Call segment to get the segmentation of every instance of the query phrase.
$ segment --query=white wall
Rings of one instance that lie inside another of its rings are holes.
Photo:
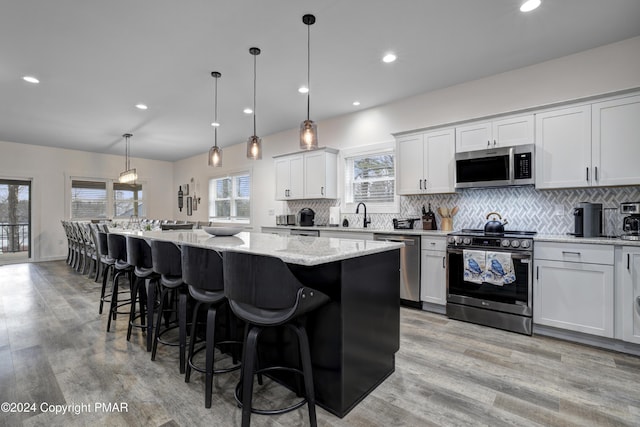
[[[318,123],[320,145],[341,149],[391,140],[394,133],[482,117],[640,87],[640,36],[624,41],[546,62],[423,94],[393,103],[323,121]],[[284,202],[275,202],[275,181],[272,156],[298,151],[298,123],[292,123],[292,130],[263,137],[263,160],[249,162],[245,157],[245,144],[241,143],[224,149],[224,169],[220,171],[207,167],[207,153],[174,163],[174,188],[193,177],[200,185],[203,205],[190,219],[203,221],[207,219],[207,183],[209,178],[226,171],[253,165],[253,189],[252,202],[254,226],[275,225],[275,218],[269,214],[271,209],[277,214],[285,212]],[[174,217],[187,219],[184,210],[180,216],[174,203]]]
[[[118,156],[0,141],[0,178],[9,179],[32,179],[32,260],[40,261],[65,257],[67,252],[66,239],[60,221],[64,218],[69,218],[69,177],[74,176],[100,178],[116,178],[123,169],[124,161],[122,156]],[[169,162],[132,158],[131,163],[137,170],[140,182],[145,182],[144,190],[147,203],[147,216],[152,217],[170,218],[172,214],[170,191],[173,183],[173,163]]]

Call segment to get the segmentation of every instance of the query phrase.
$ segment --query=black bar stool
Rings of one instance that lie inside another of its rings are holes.
[[[105,296],[109,273],[113,271],[115,263],[115,259],[111,258],[108,251],[108,240],[107,233],[100,231],[96,232],[97,242],[97,248],[100,258],[100,262],[102,266],[102,283],[100,300],[99,313],[102,314],[104,302],[110,302],[110,295]]]
[[[134,267],[134,282],[132,286],[131,295],[132,300],[127,335],[127,341],[131,340],[130,339],[133,327],[140,328],[146,331],[146,341],[147,351],[151,351],[153,339],[153,314],[156,292],[154,291],[161,276],[153,271],[152,254],[150,245],[143,237],[128,235],[126,238],[128,263]],[[145,280],[149,280],[149,288],[147,293],[145,285]],[[136,303],[139,303],[140,309],[140,313],[136,314]],[[135,322],[140,318],[140,323]]]
[[[111,321],[116,319],[117,314],[130,314],[128,313],[123,313],[116,311],[121,307],[132,303],[130,298],[118,302],[118,296],[121,291],[119,289],[119,280],[123,274],[129,279],[129,292],[133,281],[133,266],[127,262],[127,249],[125,236],[112,233],[108,233],[107,238],[109,256],[115,260],[114,267],[115,273],[113,278],[113,282],[111,296],[109,317],[107,324],[107,331],[110,331]]]
[[[155,327],[151,361],[155,360],[158,342],[167,345],[179,347],[180,373],[185,373],[186,332],[187,324],[186,320],[187,314],[187,291],[182,278],[181,251],[179,247],[172,242],[153,239],[151,244],[153,271],[160,275],[160,285],[161,289],[160,302]],[[178,296],[177,319],[179,333],[178,342],[164,341],[161,336],[177,326],[169,321],[172,311],[167,304],[167,299],[174,300],[176,292]],[[162,329],[162,319],[165,315],[165,327]]]
[[[236,391],[236,399],[240,388],[242,393],[242,427],[249,427],[251,413],[268,414],[277,414],[291,411],[308,403],[310,426],[317,426],[312,369],[308,340],[304,320],[306,314],[316,309],[329,301],[329,297],[323,293],[307,287],[300,283],[283,261],[278,258],[228,251],[224,252],[224,280],[225,294],[235,315],[247,323],[242,362],[241,378]],[[304,377],[305,399],[287,408],[270,410],[252,408],[253,376],[258,373],[260,384],[260,374],[278,370],[293,372]],[[258,367],[257,346],[262,330],[273,326],[285,326],[294,332],[297,337],[301,368],[282,366]]]
[[[183,280],[188,286],[190,295],[196,302],[193,313],[185,377],[185,382],[190,382],[191,369],[205,373],[205,408],[211,408],[213,375],[234,371],[240,368],[239,364],[226,368],[214,369],[214,359],[215,345],[236,344],[242,344],[242,341],[233,341],[229,339],[236,334],[236,318],[229,311],[228,301],[224,295],[223,268],[223,259],[221,254],[215,250],[198,247],[182,245],[182,258]],[[197,318],[201,308],[207,309],[205,345],[195,350],[197,327]],[[219,311],[223,306],[227,309],[222,311],[227,314],[226,323],[226,339],[215,341],[216,322]],[[196,366],[193,361],[194,354],[206,349],[205,368]],[[237,363],[237,357],[233,349],[233,364]]]

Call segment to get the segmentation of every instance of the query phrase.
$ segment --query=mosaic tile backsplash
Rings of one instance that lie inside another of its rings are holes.
[[[573,208],[580,202],[602,203],[604,210],[604,233],[608,235],[620,235],[622,228],[622,216],[618,210],[620,203],[640,201],[640,185],[630,187],[576,189],[564,190],[537,190],[533,187],[518,187],[475,189],[464,189],[452,194],[401,196],[400,212],[396,214],[371,214],[371,223],[369,227],[379,229],[392,229],[392,218],[417,218],[421,216],[421,209],[430,203],[435,213],[437,207],[460,208],[453,220],[453,229],[470,228],[483,228],[487,214],[491,212],[497,212],[508,220],[506,230],[527,230],[536,231],[540,234],[563,234],[573,231]],[[327,225],[329,218],[329,207],[340,206],[340,200],[298,200],[287,202],[288,213],[296,213],[304,207],[309,207],[316,212],[316,225]],[[352,227],[362,227],[362,214],[342,213],[342,219],[346,218]],[[441,217],[436,213],[439,229]]]

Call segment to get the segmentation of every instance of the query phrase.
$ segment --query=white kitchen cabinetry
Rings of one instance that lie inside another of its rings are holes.
[[[536,114],[536,154],[536,188],[552,188],[585,187],[590,186],[593,168],[591,161],[591,105],[580,105]]]
[[[477,122],[462,126],[456,128],[456,152],[466,152],[501,147],[529,144],[534,144],[534,116],[530,114],[497,119],[493,121]]]
[[[540,242],[535,242],[535,272],[533,293],[534,323],[595,335],[612,338],[614,333],[614,246],[604,245]]]
[[[299,199],[303,198],[304,181],[303,168],[303,156],[300,154],[276,158],[274,163],[276,175],[276,200],[282,200]]]
[[[621,311],[622,325],[622,340],[638,344],[640,344],[640,247],[635,247],[627,246],[622,248],[622,262],[618,267],[616,280],[621,291],[622,297],[620,301],[621,305],[616,308]]]
[[[421,293],[420,297],[421,301],[444,306],[446,303],[446,237],[422,237],[421,246]]]
[[[429,132],[404,136],[397,138],[397,163],[396,167],[397,179],[397,195],[449,193],[455,192],[455,170],[454,155],[455,137],[453,127]]]
[[[332,151],[322,150],[316,150],[304,154],[304,199],[337,198],[337,153]]]
[[[372,241],[374,237],[373,233],[362,232],[352,231],[342,231],[339,227],[334,230],[320,230],[320,237],[336,238],[340,239],[344,239],[365,240]]]
[[[317,199],[335,199],[337,195],[337,150],[326,148],[317,150],[274,157],[274,164],[276,175],[276,200]]]
[[[289,235],[290,233],[290,229],[286,228],[272,227],[261,227],[261,232],[264,233],[270,234],[285,235]]]
[[[536,187],[541,189],[603,186],[640,185],[640,169],[637,165],[637,160],[640,156],[640,144],[637,139],[640,134],[640,95],[635,95],[589,104],[579,105],[536,113]]]
[[[636,185],[640,184],[640,168],[637,163],[640,158],[640,95],[593,103],[592,108],[592,162],[594,166],[594,185],[607,186]]]

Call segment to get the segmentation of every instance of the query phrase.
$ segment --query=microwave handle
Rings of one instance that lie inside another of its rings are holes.
[[[509,165],[509,181],[514,184],[515,176],[515,167],[514,169],[515,157],[514,148],[512,147],[510,148],[509,149],[509,160],[510,158]]]

